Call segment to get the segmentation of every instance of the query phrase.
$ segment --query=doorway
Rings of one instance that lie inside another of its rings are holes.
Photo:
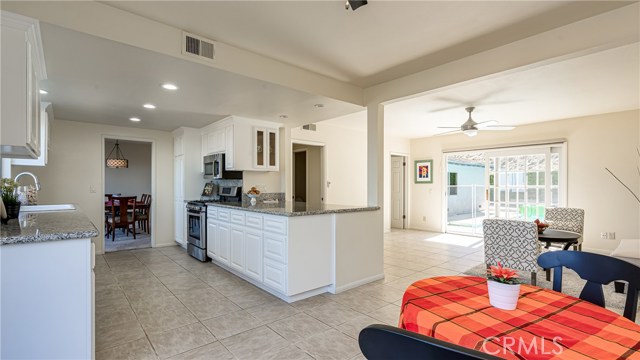
[[[323,183],[324,176],[323,155],[324,146],[307,144],[293,143],[292,146],[293,151],[292,182],[292,198],[294,202],[315,203],[320,203],[324,202]]]
[[[391,155],[391,177],[390,181],[391,187],[391,228],[402,229],[406,229],[406,164],[407,160],[405,156],[397,155]]]
[[[152,193],[152,153],[153,149],[152,142],[133,140],[120,137],[104,137],[103,142],[105,159],[117,157],[127,160],[117,162],[125,164],[121,167],[110,167],[105,164],[103,173],[105,221],[104,232],[104,252],[111,252],[152,247],[151,215]],[[109,224],[123,220],[121,210],[116,206],[118,202],[113,199],[118,196],[129,197],[135,197],[135,209],[132,201],[128,204],[127,217],[132,223],[115,228]],[[121,155],[115,155],[119,151]]]

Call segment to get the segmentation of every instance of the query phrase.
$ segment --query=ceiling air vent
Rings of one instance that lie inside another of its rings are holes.
[[[213,60],[215,52],[214,49],[214,41],[192,34],[183,31],[183,40],[182,53],[192,56],[202,57],[208,59]]]
[[[316,131],[316,124],[305,124],[307,125],[303,125],[302,127],[304,130],[315,131]]]

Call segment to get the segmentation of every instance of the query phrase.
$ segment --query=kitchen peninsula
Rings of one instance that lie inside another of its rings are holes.
[[[85,214],[73,205],[67,204],[63,206],[23,206],[18,219],[9,220],[0,230],[0,275],[2,286],[0,302],[2,344],[0,358],[63,358],[92,359],[94,352],[94,299],[93,276],[94,253],[91,238],[98,235],[98,231]],[[57,211],[45,211],[55,207]]]
[[[382,212],[378,206],[366,207],[285,202],[272,204],[260,203],[253,205],[246,203],[215,203],[207,203],[207,254],[213,262],[282,299],[291,302],[326,292],[336,293],[383,278],[383,244],[379,228],[371,225],[382,223]]]

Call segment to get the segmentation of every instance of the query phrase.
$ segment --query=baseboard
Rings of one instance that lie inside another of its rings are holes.
[[[384,279],[384,271],[382,273],[375,275],[362,279],[337,287],[333,286],[333,285],[329,287],[329,292],[335,294],[355,288],[368,283],[382,279]]]
[[[583,246],[582,251],[600,254],[605,255],[609,255],[614,250],[610,249],[605,249],[591,248],[587,248]]]

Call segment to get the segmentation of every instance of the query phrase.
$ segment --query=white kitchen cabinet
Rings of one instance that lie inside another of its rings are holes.
[[[16,244],[7,244],[0,246],[1,281],[2,287],[0,310],[2,317],[0,324],[1,342],[0,359],[94,359],[94,286],[93,261],[94,255],[91,238]]]
[[[244,226],[232,225],[230,227],[230,267],[240,272],[244,272],[245,268],[245,237]]]
[[[210,258],[214,260],[218,260],[218,252],[216,248],[216,237],[218,233],[218,227],[216,222],[208,219],[207,222],[207,254]]]
[[[217,257],[219,262],[223,264],[228,266],[230,263],[230,244],[231,230],[230,226],[228,222],[217,222],[217,230],[215,238],[215,243],[214,245],[217,252]]]
[[[40,105],[39,82],[47,78],[40,35],[39,24],[37,20],[3,11],[1,15],[1,39],[0,43],[2,55],[1,70],[0,115],[2,130],[0,141],[0,155],[7,158],[17,158],[34,159],[40,156],[41,129],[40,122]]]
[[[225,169],[231,170],[234,169],[234,163],[235,165],[234,158],[235,153],[234,144],[234,125],[226,125],[225,128],[225,146],[226,144],[225,153]]]
[[[40,153],[38,157],[34,159],[28,159],[16,158],[11,160],[12,165],[31,166],[46,166],[48,159],[48,152],[50,149],[50,131],[51,123],[53,120],[53,112],[51,103],[47,102],[41,102],[40,109],[41,113],[39,123],[40,129],[39,133],[40,139],[39,143]]]
[[[278,262],[272,260],[268,258],[264,258],[264,284],[269,287],[273,289],[282,293],[286,293],[287,287],[286,280],[287,282],[287,266]]]
[[[279,167],[279,140],[278,129],[265,127],[253,127],[253,168],[259,170],[261,169],[271,171],[278,171]]]
[[[245,236],[244,240],[245,248],[245,274],[257,281],[262,282],[263,280],[263,235],[262,231],[248,227],[245,230]],[[250,219],[247,216],[247,221]]]
[[[174,143],[174,233],[175,242],[186,248],[187,239],[186,220],[186,205],[185,200],[194,200],[199,199],[204,183],[201,171],[202,163],[200,138],[200,131],[192,128],[181,127],[173,131]]]
[[[225,152],[226,146],[226,134],[224,128],[215,128],[202,136],[207,139],[203,141],[206,143],[205,151],[202,156],[209,154]]]

